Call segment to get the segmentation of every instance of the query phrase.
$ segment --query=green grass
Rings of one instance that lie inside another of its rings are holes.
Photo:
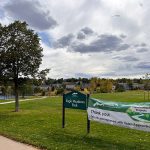
[[[0,105],[0,134],[25,143],[31,144],[40,148],[52,150],[57,149],[62,150],[76,150],[80,149],[85,150],[87,149],[92,150],[150,150],[150,133],[146,132],[128,129],[99,123],[91,121],[91,130],[89,136],[86,132],[86,119],[87,115],[85,111],[69,109],[66,109],[66,126],[63,130],[61,126],[62,112],[62,97],[53,97],[51,98],[47,98],[43,100],[22,102],[20,104],[21,109],[19,113],[13,112],[14,108],[14,104]],[[98,94],[92,95],[92,97],[99,98],[114,100],[119,101],[130,101],[132,98],[132,101],[143,101],[142,96],[136,94],[136,92],[126,92],[128,93],[108,94]],[[130,93],[131,94],[135,95],[130,97]]]
[[[144,98],[144,91],[136,90],[138,91],[129,91],[125,92],[109,93],[104,93],[96,94],[92,95],[92,97],[101,99],[113,101],[117,101],[120,102],[118,101],[125,102],[148,102],[148,96],[146,92],[145,101]]]
[[[14,100],[0,100],[0,103],[12,101]]]
[[[41,97],[39,96],[29,96],[25,98],[20,97],[20,100],[30,99],[35,98]],[[12,101],[16,100],[14,98],[12,99],[5,99],[7,100],[0,99],[0,103]]]

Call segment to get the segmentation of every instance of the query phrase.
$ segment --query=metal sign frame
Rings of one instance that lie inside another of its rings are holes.
[[[63,98],[62,109],[62,128],[65,128],[65,108],[78,109],[83,110],[87,110],[88,104],[89,94],[86,95],[80,92],[77,91],[73,91],[66,94],[63,94]],[[90,131],[90,120],[88,118],[88,114],[87,117],[87,133],[91,132]]]

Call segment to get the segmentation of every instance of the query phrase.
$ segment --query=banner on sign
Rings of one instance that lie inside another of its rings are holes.
[[[150,133],[150,103],[128,103],[114,102],[98,100],[98,99],[89,98],[88,107],[87,111],[89,120],[92,120],[100,122],[109,124],[114,125],[130,128],[140,130],[149,131]]]

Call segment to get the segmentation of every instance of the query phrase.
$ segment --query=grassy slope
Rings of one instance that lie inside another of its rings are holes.
[[[93,97],[106,100],[114,101],[129,102],[147,102],[148,100],[148,96],[147,93],[145,97],[146,97],[144,101],[144,92],[142,91],[127,91],[129,92],[125,92],[111,93],[105,93],[95,94],[91,97]]]
[[[150,150],[150,133],[118,127],[102,124],[95,122],[91,122],[91,132],[88,136],[86,133],[86,113],[85,111],[66,109],[66,128],[64,129],[61,128],[61,117],[62,115],[61,110],[62,98],[60,97],[52,98],[48,98],[43,100],[26,102],[21,102],[21,112],[17,113],[11,111],[14,110],[14,104],[0,105],[0,134],[13,138],[17,140],[37,146],[43,148],[55,150],[53,149],[65,149],[63,150],[70,149],[87,149],[110,150],[108,149],[115,150]],[[119,94],[118,101],[120,96],[120,101],[128,101],[129,99],[124,97]],[[105,97],[104,98],[108,99],[108,95],[104,93]],[[91,97],[99,97],[98,95],[94,95]],[[134,100],[139,97],[136,94]],[[137,99],[138,101],[142,101],[142,99]],[[113,101],[113,97],[109,95]],[[126,93],[128,98],[129,93]],[[129,94],[134,94],[133,92]]]

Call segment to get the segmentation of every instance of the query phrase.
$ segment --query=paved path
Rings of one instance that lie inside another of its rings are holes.
[[[46,96],[44,97],[36,98],[28,99],[18,100],[21,102],[22,101],[26,101],[37,100],[46,98]],[[4,102],[0,103],[0,105],[8,104],[11,103],[15,103],[15,101],[11,101],[7,102]],[[0,150],[1,150],[1,149],[0,148]]]
[[[14,141],[9,139],[2,136],[0,136],[0,150],[40,150],[38,149],[33,147],[25,144]]]

